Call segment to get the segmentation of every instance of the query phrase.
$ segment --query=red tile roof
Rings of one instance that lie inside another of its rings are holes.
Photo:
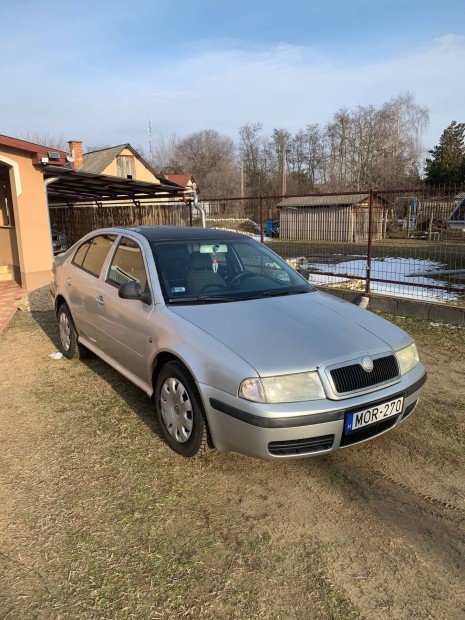
[[[165,175],[165,177],[169,180],[178,184],[185,187],[189,182],[192,178],[192,174],[174,174],[172,175]]]

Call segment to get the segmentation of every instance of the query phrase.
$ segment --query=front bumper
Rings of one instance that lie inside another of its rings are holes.
[[[426,379],[425,367],[420,363],[396,384],[368,394],[337,401],[323,400],[304,403],[290,403],[273,405],[252,403],[205,385],[199,385],[203,400],[213,442],[219,451],[233,451],[264,459],[301,458],[332,451],[371,439],[394,427],[411,414],[416,405]],[[347,414],[391,400],[399,396],[404,396],[403,409],[399,414],[351,433],[344,433],[344,422]]]

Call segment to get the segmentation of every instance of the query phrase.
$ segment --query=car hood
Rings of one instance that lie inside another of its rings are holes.
[[[254,367],[259,375],[268,376],[309,370],[325,364],[347,360],[365,354],[373,354],[407,346],[412,340],[407,334],[392,324],[366,310],[332,296],[317,292],[305,294],[232,302],[170,307],[172,311],[221,342]]]

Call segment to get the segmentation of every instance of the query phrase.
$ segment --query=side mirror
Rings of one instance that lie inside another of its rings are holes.
[[[123,299],[138,300],[146,304],[151,304],[152,298],[149,290],[143,293],[139,282],[126,282],[119,287],[118,292],[118,296]]]
[[[298,268],[296,271],[301,275],[308,281],[309,281],[309,271],[306,269]]]

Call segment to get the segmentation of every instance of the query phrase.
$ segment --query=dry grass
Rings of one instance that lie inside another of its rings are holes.
[[[396,527],[408,528],[407,512],[429,513],[428,495],[437,501],[433,505],[456,553],[443,548],[442,564],[431,576],[440,586],[448,575],[451,589],[462,565],[457,541],[462,528],[454,513],[450,522],[444,501],[463,511],[463,475],[453,491],[450,471],[465,471],[465,444],[449,439],[463,431],[463,399],[447,387],[435,390],[429,407],[422,410],[423,424],[405,423],[405,431],[386,435],[375,442],[325,458],[281,463],[269,463],[214,451],[199,460],[183,460],[161,442],[150,402],[144,394],[95,357],[85,363],[50,359],[46,356],[56,348],[54,318],[51,312],[19,313],[0,340],[1,403],[0,518],[0,614],[2,620],[58,619],[123,620],[190,618],[195,619],[334,619],[426,617],[418,601],[430,589],[429,580],[421,578],[422,568],[415,564],[417,590],[409,600],[402,586],[390,582],[389,571],[402,569],[406,587],[411,582],[409,560],[388,550],[375,559],[381,536],[389,536],[390,518],[378,515],[381,496],[399,505]],[[460,378],[465,331],[429,327],[421,321],[405,321],[428,358],[448,357],[454,367],[448,374],[453,386]],[[412,454],[432,472],[443,471],[442,487],[432,486],[407,458]],[[394,445],[402,456],[385,476],[372,474],[380,467]],[[366,526],[366,553],[357,547],[356,522],[364,516]],[[415,468],[417,495],[406,499],[411,481],[405,474],[406,466]],[[458,589],[448,601],[451,620],[457,608]],[[430,603],[431,619],[443,609],[438,601]],[[424,551],[419,540],[415,553],[419,559]],[[373,568],[384,558],[386,571]],[[369,524],[382,518],[378,529]],[[412,502],[404,515],[403,502]],[[363,579],[364,569],[375,573]],[[411,613],[418,604],[419,616]]]

